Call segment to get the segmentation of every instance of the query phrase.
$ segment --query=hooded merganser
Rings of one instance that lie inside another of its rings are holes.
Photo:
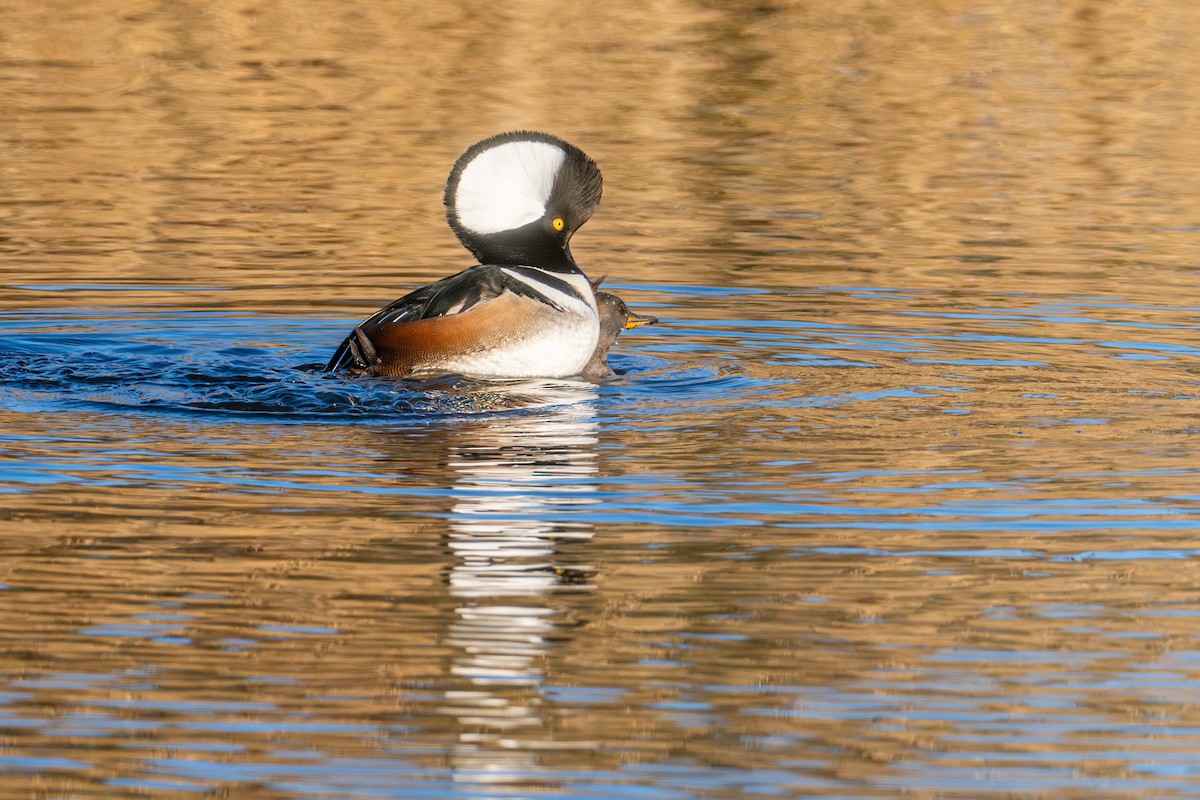
[[[601,278],[591,281],[599,312],[600,324],[600,332],[598,342],[590,360],[580,375],[586,380],[595,381],[613,376],[615,373],[607,362],[607,353],[622,331],[659,322],[656,317],[633,313],[621,298],[611,293],[597,290],[605,278]]]
[[[444,197],[448,222],[462,244],[479,260],[479,265],[411,292],[360,323],[341,344],[324,369],[349,369],[389,376],[456,373],[495,377],[566,377],[580,374],[598,354],[601,365],[611,340],[600,354],[601,323],[594,286],[575,262],[568,246],[573,233],[590,218],[601,198],[601,174],[594,161],[576,147],[550,134],[521,131],[499,134],[473,145],[457,160],[449,176]],[[630,317],[626,308],[624,321],[612,334],[613,342]],[[610,313],[620,320],[620,309]]]

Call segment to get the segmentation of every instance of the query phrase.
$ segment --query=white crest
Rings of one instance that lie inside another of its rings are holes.
[[[557,173],[566,157],[565,151],[550,143],[539,141],[510,141],[481,152],[463,168],[454,199],[455,212],[462,225],[473,232],[480,234],[490,234],[517,228],[539,219],[544,215]]]

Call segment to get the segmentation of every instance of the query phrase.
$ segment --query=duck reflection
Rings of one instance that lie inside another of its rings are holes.
[[[569,543],[586,542],[594,536],[593,524],[573,518],[579,507],[598,503],[595,408],[596,388],[590,383],[506,385],[506,401],[525,406],[524,410],[491,416],[485,424],[467,426],[446,451],[454,501],[449,514],[448,548],[452,556],[446,578],[451,596],[461,600],[447,634],[455,652],[450,670],[466,684],[445,693],[443,712],[459,719],[459,733],[454,755],[456,781],[476,783],[527,781],[536,769],[536,751],[564,744],[546,742],[539,688],[545,676],[545,656],[574,621],[548,601],[549,595],[592,591],[591,567],[579,562]],[[532,411],[538,402],[553,403]]]

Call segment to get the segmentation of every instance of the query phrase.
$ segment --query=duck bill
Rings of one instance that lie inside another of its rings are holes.
[[[646,315],[641,315],[630,312],[624,326],[624,330],[629,330],[646,325],[655,324],[659,322],[658,318]]]

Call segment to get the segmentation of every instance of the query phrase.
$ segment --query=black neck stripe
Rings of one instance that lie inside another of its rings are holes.
[[[552,274],[545,268],[514,265],[507,268],[528,278],[536,283],[540,283],[569,297],[586,302],[582,294],[571,284]]]

